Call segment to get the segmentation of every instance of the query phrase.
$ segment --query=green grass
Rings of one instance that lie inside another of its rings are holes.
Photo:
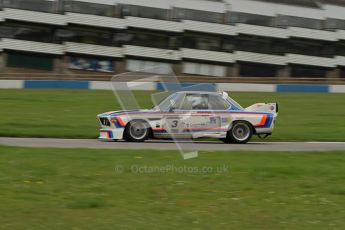
[[[95,118],[98,113],[120,109],[119,105],[111,91],[62,90],[0,90],[0,136],[48,137],[89,138],[96,138],[98,135],[98,123]],[[257,102],[278,102],[280,106],[279,116],[274,134],[269,140],[326,141],[345,141],[345,122],[344,118],[345,112],[345,94],[289,93],[230,93],[238,102],[244,106],[248,106]],[[142,108],[150,108],[152,105],[150,98],[150,92],[139,92],[135,93]]]
[[[163,153],[159,151],[62,149],[45,149],[4,147],[0,147],[0,229],[172,229],[333,229],[345,229],[345,167],[344,152],[285,153],[281,152],[201,152],[198,158],[191,160],[182,160],[178,152],[168,151]],[[220,172],[199,173],[177,170],[164,173],[155,172],[137,173],[134,167],[165,167],[169,165],[178,168],[195,168],[228,166],[228,170]]]

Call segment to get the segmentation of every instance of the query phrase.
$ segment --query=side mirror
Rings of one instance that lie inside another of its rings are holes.
[[[171,108],[170,106],[169,112],[174,112],[174,111],[176,108],[172,106]]]

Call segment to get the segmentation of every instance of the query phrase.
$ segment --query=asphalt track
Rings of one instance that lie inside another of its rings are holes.
[[[131,143],[122,141],[114,142],[107,142],[94,139],[63,139],[41,138],[14,138],[0,137],[0,145],[27,147],[37,147],[41,148],[45,147],[58,148],[79,148],[102,149],[135,149],[139,150],[144,149],[169,150],[176,150],[177,148],[176,143],[170,140],[152,140],[141,143]],[[251,142],[244,145],[229,144],[225,144],[219,141],[195,141],[192,147],[196,150],[215,151],[213,150],[226,151],[238,150],[247,151],[330,151],[341,150],[345,151],[345,142]],[[180,140],[182,148],[183,147],[191,148],[190,144]]]

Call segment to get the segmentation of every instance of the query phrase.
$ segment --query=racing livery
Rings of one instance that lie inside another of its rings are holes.
[[[101,126],[99,139],[112,140],[118,140],[123,139],[127,141],[138,142],[142,142],[149,138],[196,138],[209,137],[218,138],[226,143],[231,143],[242,144],[246,143],[251,139],[252,135],[267,136],[271,136],[278,113],[278,107],[277,103],[259,103],[243,109],[238,103],[231,98],[224,92],[180,91],[182,92],[176,92],[167,97],[152,109],[146,110],[124,111],[115,111],[100,114],[97,116]]]

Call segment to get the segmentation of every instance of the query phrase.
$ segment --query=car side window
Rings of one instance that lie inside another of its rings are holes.
[[[208,108],[208,95],[204,94],[187,94],[184,99],[183,102],[180,107],[181,110],[207,110]]]
[[[226,110],[230,108],[230,104],[225,100],[223,98],[216,95],[209,95],[209,109],[212,110]]]
[[[190,110],[192,109],[192,105],[190,99],[190,95],[186,95],[183,100],[183,101],[180,106],[179,109],[184,110]]]

